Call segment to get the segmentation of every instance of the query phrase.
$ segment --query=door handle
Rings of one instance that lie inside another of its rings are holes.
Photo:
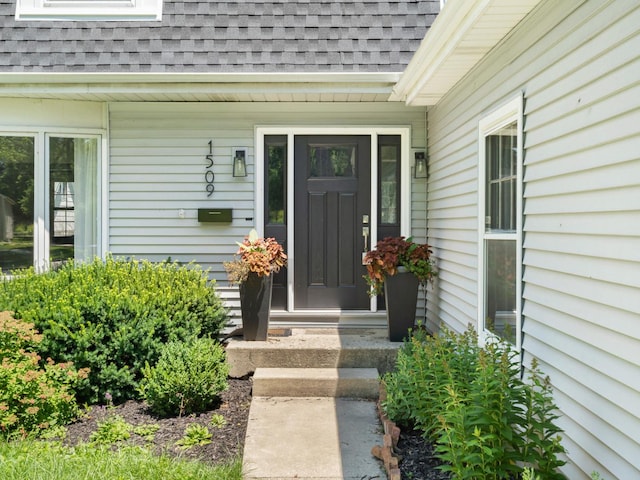
[[[369,227],[367,226],[363,226],[362,230],[362,234],[364,239],[364,247],[363,251],[366,252],[368,251],[368,243],[369,231]]]

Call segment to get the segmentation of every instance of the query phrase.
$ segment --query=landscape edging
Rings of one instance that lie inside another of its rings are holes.
[[[400,435],[400,428],[392,421],[387,417],[382,406],[382,402],[386,399],[386,390],[383,382],[380,382],[379,393],[379,398],[377,402],[377,409],[381,424],[383,427],[383,446],[375,445],[371,451],[372,455],[382,461],[387,474],[388,480],[401,480],[401,473],[398,465],[399,459],[396,450]]]

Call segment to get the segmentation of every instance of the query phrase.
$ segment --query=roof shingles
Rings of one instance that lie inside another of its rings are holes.
[[[165,1],[162,22],[74,21],[15,21],[15,0],[0,0],[0,72],[165,72],[229,72],[234,73],[259,72],[398,72],[403,70],[439,11],[439,0],[414,1],[409,0],[368,1],[356,0],[225,1],[187,0]]]

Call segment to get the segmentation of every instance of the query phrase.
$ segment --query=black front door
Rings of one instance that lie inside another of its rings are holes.
[[[295,187],[294,230],[295,265],[294,270],[294,301],[296,309],[326,309],[361,310],[369,308],[368,288],[364,279],[365,269],[362,265],[362,253],[365,249],[363,227],[369,228],[370,208],[370,178],[371,136],[338,136],[295,136],[294,183]]]

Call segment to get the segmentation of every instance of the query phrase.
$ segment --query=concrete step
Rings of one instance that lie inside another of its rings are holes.
[[[369,399],[377,399],[379,395],[379,374],[377,368],[267,368],[261,367],[256,369],[253,378],[253,396],[264,397],[341,397]]]
[[[292,329],[289,336],[271,336],[265,341],[244,341],[241,337],[229,339],[226,349],[227,357],[230,367],[230,377],[245,377],[260,368],[376,368],[381,375],[393,369],[398,349],[402,344],[398,342],[390,342],[386,337],[386,329],[369,329],[365,330],[317,329]]]

